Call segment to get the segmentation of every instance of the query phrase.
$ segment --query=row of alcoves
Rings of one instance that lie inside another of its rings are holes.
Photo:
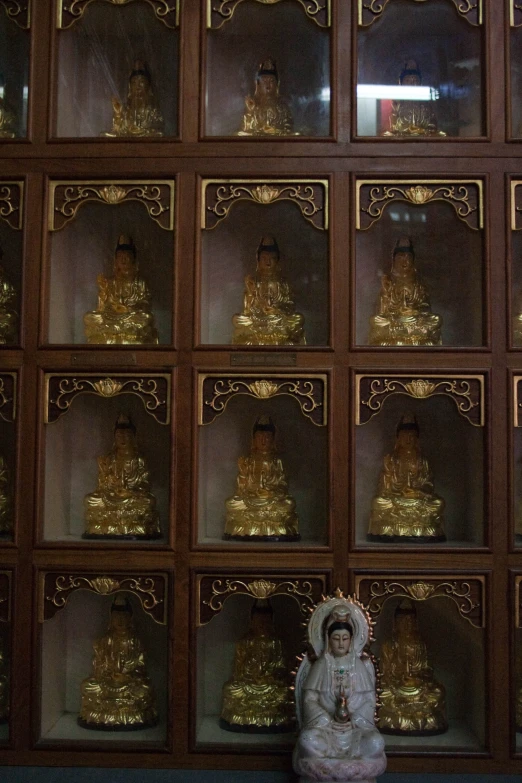
[[[166,573],[72,571],[65,569],[38,572],[38,650],[33,700],[37,729],[35,740],[40,748],[49,743],[65,749],[83,746],[115,750],[132,743],[134,750],[157,750],[169,745],[172,734],[190,722],[190,749],[215,752],[290,751],[294,740],[294,733],[258,734],[227,731],[219,725],[223,685],[232,677],[235,646],[247,631],[254,599],[268,601],[272,607],[274,635],[282,640],[288,685],[296,657],[303,652],[303,621],[311,608],[329,588],[330,573],[312,572],[193,572],[191,584],[195,601],[190,623],[190,669],[187,673],[193,721],[173,709],[177,698],[173,693],[169,629],[173,622],[173,607],[170,598],[174,575]],[[486,720],[494,695],[494,671],[489,672],[486,653],[492,631],[492,617],[487,615],[489,580],[488,574],[460,572],[424,573],[383,571],[354,573],[355,591],[377,623],[373,651],[378,660],[383,641],[391,637],[395,609],[406,599],[416,612],[419,631],[426,648],[433,679],[445,688],[448,730],[438,735],[421,737],[386,735],[387,753],[482,754],[490,747]],[[146,672],[155,690],[159,720],[156,726],[131,732],[90,731],[77,724],[82,681],[92,676],[93,643],[107,633],[111,605],[115,596],[125,595],[131,603],[136,634],[145,649]],[[512,661],[496,654],[492,666],[511,667],[510,705],[513,752],[522,751],[520,734],[515,742],[515,702],[521,699],[518,661],[522,652],[522,637],[519,625],[519,593],[521,576],[510,574],[511,607],[510,616]],[[11,655],[17,643],[17,618],[10,613],[15,574],[9,569],[0,571],[4,607],[0,624],[2,650],[0,685],[8,683]],[[12,712],[19,709],[16,697],[19,681],[13,671],[11,693]],[[9,742],[8,722],[0,728],[4,742]],[[176,650],[180,642],[173,633]]]
[[[487,473],[492,440],[487,405],[489,381],[488,373],[353,372],[352,384],[354,402],[350,471],[351,509],[345,510],[354,548],[416,547],[425,552],[447,547],[480,548],[488,545],[491,520]],[[330,410],[332,373],[198,373],[195,382],[194,436],[192,486],[192,546],[219,548],[272,547],[327,547],[330,543],[333,518],[330,502],[333,473],[329,440],[339,414]],[[36,448],[38,508],[34,532],[36,542],[63,542],[91,547],[100,545],[149,546],[172,542],[175,507],[175,459],[177,438],[175,373],[49,373],[41,374],[39,435]],[[101,515],[111,516],[114,505],[110,498],[119,460],[115,426],[121,415],[130,417],[136,432],[139,470],[148,474],[137,481],[130,467],[118,486],[132,495],[154,515],[159,513],[159,530],[137,531],[122,527],[123,540],[104,529],[100,540],[85,539],[91,506],[97,506]],[[9,477],[3,481],[2,500],[13,498],[11,520],[3,534],[9,541],[16,516],[14,498],[22,491],[20,477],[28,467],[28,440],[22,454],[17,443],[16,402],[20,395],[17,373],[2,373],[0,442]],[[522,501],[520,413],[521,376],[510,375],[513,412],[511,453],[511,516],[514,534],[522,531],[520,508]],[[371,521],[418,514],[426,516],[426,531],[436,522],[440,532],[380,532]],[[298,517],[298,531],[257,533],[252,503],[273,519]],[[264,455],[264,467],[256,473],[256,431],[271,429],[273,449]],[[414,452],[405,450],[400,430],[417,430]],[[238,532],[232,521],[250,519],[245,532]],[[349,416],[348,400],[342,416]]]

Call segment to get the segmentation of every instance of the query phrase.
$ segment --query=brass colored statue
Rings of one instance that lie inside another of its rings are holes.
[[[287,673],[281,640],[276,635],[273,625],[272,610],[268,602],[257,600],[252,608],[250,626],[246,635],[237,642],[236,647],[233,674],[232,678],[223,685],[223,703],[220,721],[221,728],[232,731],[258,733],[275,733],[289,731],[293,729],[291,702]]]
[[[145,460],[139,453],[136,436],[136,429],[130,418],[120,414],[115,424],[113,448],[108,455],[98,457],[98,485],[96,491],[85,496],[84,503],[86,526],[85,538],[116,538],[153,539],[161,537],[158,513],[156,509],[156,498],[150,492],[150,479]]]
[[[0,344],[4,345],[8,345],[16,343],[18,335],[18,314],[15,309],[17,296],[16,290],[7,277],[3,266],[0,264]],[[3,258],[3,251],[0,246],[0,262]]]
[[[433,492],[433,479],[427,460],[422,457],[419,440],[419,427],[415,416],[402,416],[397,427],[395,447],[392,453],[385,456],[379,484],[379,495],[373,499],[368,539],[386,542],[436,542],[445,541],[443,522],[445,501]]]
[[[383,135],[396,137],[447,136],[444,132],[437,130],[437,119],[433,109],[431,101],[421,101],[410,100],[406,101],[393,101],[390,119],[390,130],[385,131]],[[399,78],[399,84],[406,86],[422,86],[422,76],[416,60],[411,59],[406,61]]]
[[[16,137],[15,129],[17,120],[16,114],[4,97],[5,89],[5,82],[3,76],[0,75],[0,139],[12,139]]]
[[[257,263],[255,276],[248,275],[245,279],[245,287],[243,312],[233,316],[232,321],[234,330],[232,342],[237,345],[294,345],[305,344],[304,319],[301,314],[296,313],[289,286],[281,273],[279,248],[274,237],[268,236],[262,238],[257,251]]]
[[[419,736],[424,736],[444,733],[448,727],[445,715],[445,688],[433,678],[433,669],[429,664],[426,645],[419,633],[415,608],[412,602],[406,599],[396,608],[391,639],[386,639],[382,645],[380,663],[382,692],[380,696],[381,706],[379,712],[379,729],[382,733]]]
[[[393,252],[391,273],[382,277],[378,314],[370,318],[369,344],[376,346],[433,346],[442,344],[441,334],[442,318],[431,312],[430,300],[425,287],[418,279],[413,245],[409,237],[401,237],[397,242]]]
[[[10,471],[8,467],[7,462],[4,456],[0,454],[0,537],[12,534],[13,522],[12,487]]]
[[[275,437],[276,429],[269,416],[261,416],[256,421],[253,428],[252,443],[250,455],[239,457],[238,464],[237,489],[234,496],[226,500],[226,514],[225,539],[277,541],[296,541],[300,539],[298,531],[298,519],[295,509],[295,499],[288,494],[288,485],[282,462],[276,455]]]
[[[0,640],[0,723],[4,723],[8,721],[10,710],[10,692],[9,663],[2,637]]]
[[[296,135],[293,131],[293,118],[287,103],[279,96],[279,77],[275,61],[269,58],[260,64],[256,76],[256,83],[254,97],[248,96],[245,101],[246,107],[242,127],[238,134],[240,136],[275,136]]]
[[[107,137],[163,137],[163,116],[157,107],[152,88],[152,78],[146,62],[136,60],[129,78],[127,101],[124,105],[116,98],[112,98],[113,114],[113,125],[111,131],[101,134]]]
[[[109,731],[126,730],[136,730],[154,726],[158,720],[154,691],[146,672],[144,647],[135,630],[131,606],[127,599],[117,595],[111,607],[110,622],[107,633],[94,643],[93,671],[92,676],[83,681],[81,687],[81,708],[77,723],[84,728]]]
[[[151,294],[145,281],[138,273],[138,263],[136,257],[136,248],[131,237],[120,235],[115,251],[113,277],[98,276],[98,305],[96,310],[85,314],[84,323],[86,338],[89,344],[121,345],[126,344],[157,344],[159,340],[151,307]]]

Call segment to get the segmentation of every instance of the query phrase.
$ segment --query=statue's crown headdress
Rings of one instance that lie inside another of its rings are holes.
[[[260,63],[258,69],[257,73],[257,77],[264,75],[273,75],[278,81],[278,72],[277,68],[276,61],[269,57],[265,60]]]
[[[133,253],[134,257],[136,257],[136,248],[134,243],[132,237],[124,234],[120,234],[118,240],[115,250],[127,250]]]
[[[419,436],[419,427],[417,417],[410,413],[402,415],[397,426],[396,432],[398,435],[400,431],[405,430],[414,430]]]
[[[132,615],[132,608],[130,603],[127,597],[121,594],[117,594],[111,606],[111,612],[127,612]]]
[[[260,415],[256,420],[253,427],[253,435],[258,431],[267,431],[272,432],[274,435],[276,431],[275,425],[273,421],[269,415]]]
[[[120,413],[116,421],[115,425],[114,430],[121,429],[131,429],[135,435],[136,431],[136,428],[130,416]]]
[[[421,83],[422,79],[422,75],[417,63],[416,59],[407,59],[404,64],[404,66],[400,74],[399,83],[402,84],[405,76],[412,75],[417,75]]]
[[[133,69],[130,74],[129,81],[136,76],[144,76],[151,83],[151,75],[146,62],[141,60],[135,60]]]
[[[393,251],[393,258],[397,254],[403,252],[411,253],[414,257],[415,255],[413,245],[410,237],[400,237],[397,241]]]
[[[339,607],[333,611],[329,617],[326,626],[326,630],[329,637],[335,630],[348,629],[352,636],[353,634],[353,625],[351,621],[349,610],[343,607]]]
[[[259,245],[257,251],[258,256],[262,251],[275,252],[279,255],[279,248],[276,239],[272,236],[268,235],[262,237]]]

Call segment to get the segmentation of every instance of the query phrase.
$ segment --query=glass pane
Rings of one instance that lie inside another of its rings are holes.
[[[522,137],[522,29],[517,28],[510,31],[511,78],[511,137],[518,138]]]
[[[13,229],[3,221],[0,221],[0,282],[1,290],[0,313],[0,346],[10,346],[19,344],[20,338],[20,325],[22,281],[23,232]]]
[[[13,539],[17,511],[16,506],[16,482],[17,478],[16,471],[16,428],[15,423],[11,422],[0,421],[0,542]]]
[[[29,57],[30,45],[29,32],[22,29],[6,16],[5,9],[0,6],[0,141],[12,138],[22,138],[27,136],[27,119],[29,84]]]
[[[0,627],[0,744],[8,743],[10,732],[9,728],[10,706],[10,676],[11,666],[11,640],[10,625],[1,622]]]
[[[512,287],[512,312],[513,316],[512,323],[512,333],[513,345],[518,348],[522,347],[522,231],[512,231],[511,235],[512,239],[512,263],[511,267]]]
[[[297,3],[285,3],[269,8],[256,2],[246,2],[236,7],[232,20],[225,23],[221,29],[207,32],[206,98],[206,134],[210,136],[235,136],[244,134],[248,137],[299,136],[328,136],[330,132],[330,30],[321,28],[309,19]],[[279,98],[277,94],[277,82],[279,82]]]
[[[476,137],[484,134],[484,118],[482,84],[482,32],[459,15],[454,5],[448,0],[434,0],[420,4],[406,0],[392,0],[383,13],[371,26],[358,29],[357,136],[363,136],[410,139],[415,138]]]
[[[57,136],[65,137],[104,137],[111,135],[121,138],[154,138],[177,135],[179,47],[178,31],[168,28],[156,18],[150,6],[141,3],[119,8],[102,3],[95,3],[86,9],[84,16],[69,29],[58,32],[58,64]]]

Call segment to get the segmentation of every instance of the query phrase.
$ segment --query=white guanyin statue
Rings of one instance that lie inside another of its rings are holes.
[[[337,590],[334,596],[325,598],[312,612],[307,629],[309,652],[303,658],[296,675],[295,688],[296,710],[299,734],[293,757],[294,770],[300,777],[300,783],[352,783],[375,783],[376,777],[384,772],[386,767],[384,740],[375,725],[376,695],[375,669],[366,648],[372,639],[371,622],[363,606],[356,600]]]

